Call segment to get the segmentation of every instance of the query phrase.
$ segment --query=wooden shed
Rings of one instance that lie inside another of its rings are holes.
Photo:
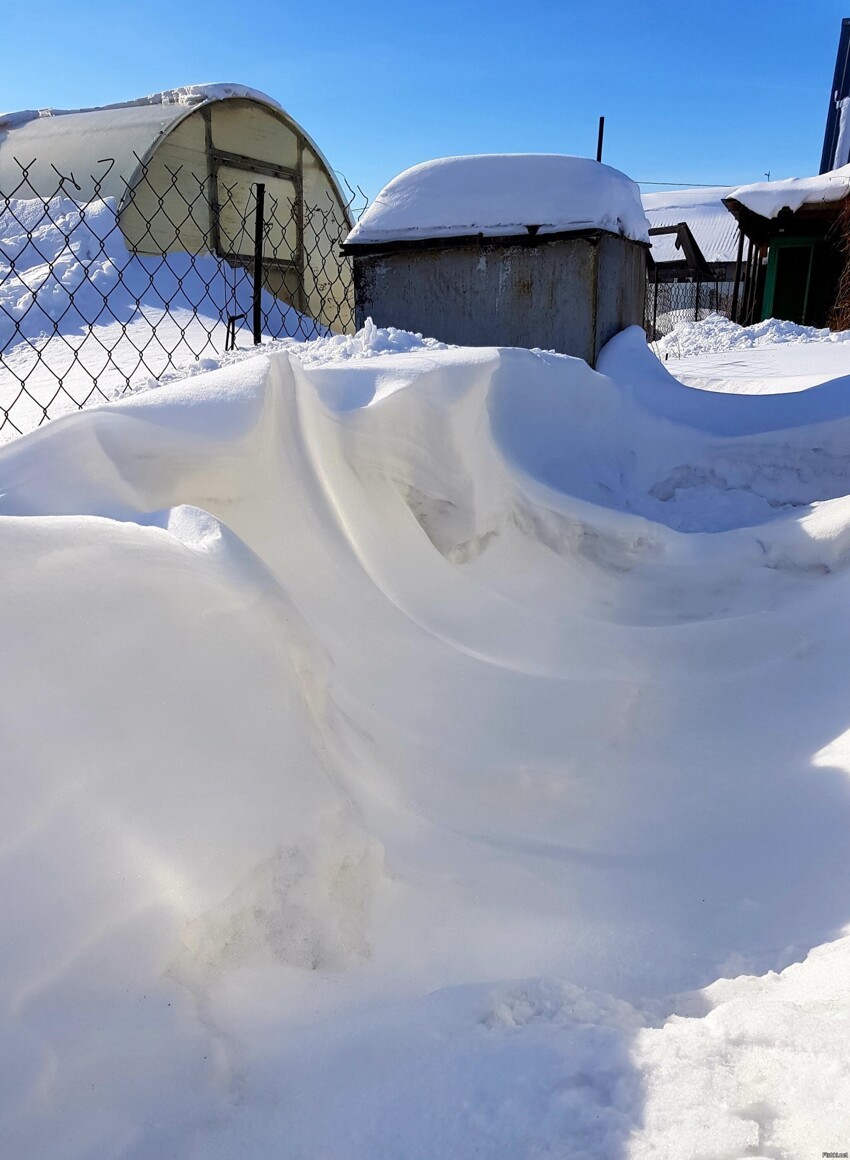
[[[247,265],[254,253],[253,223],[256,183],[264,183],[267,210],[263,255],[267,288],[304,313],[333,328],[340,314],[328,302],[329,285],[337,298],[350,288],[349,267],[327,238],[344,237],[352,224],[345,197],[328,163],[310,136],[273,99],[238,84],[187,86],[115,105],[79,110],[34,110],[0,116],[0,196],[52,198],[58,191],[82,203],[98,198],[113,199],[128,249],[139,255],[212,252],[236,265]]]
[[[850,196],[850,165],[815,177],[758,183],[733,189],[723,202],[737,220],[748,245],[745,267],[747,291],[742,320],[754,321],[773,317],[803,324],[823,327],[831,324],[844,260],[844,235],[842,225],[847,213],[847,203]]]

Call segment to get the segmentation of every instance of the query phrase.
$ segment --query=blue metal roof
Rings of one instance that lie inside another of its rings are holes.
[[[830,97],[820,170],[821,174],[836,168],[836,159],[835,155],[839,137],[840,121],[838,102],[850,96],[850,18],[843,18],[841,26],[841,32],[833,82]]]

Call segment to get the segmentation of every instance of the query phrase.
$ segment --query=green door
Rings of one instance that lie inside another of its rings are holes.
[[[812,238],[784,237],[773,239],[770,243],[762,311],[762,320],[773,317],[798,323],[808,322],[815,244]]]

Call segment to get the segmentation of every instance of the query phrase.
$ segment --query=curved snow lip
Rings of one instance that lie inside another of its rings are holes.
[[[427,515],[440,550],[461,560],[513,520],[528,522],[526,509],[556,512],[570,523],[622,542],[674,543],[670,536],[748,532],[747,551],[756,539],[768,555],[771,544],[796,542],[811,567],[810,550],[831,570],[846,553],[845,498],[850,489],[850,394],[842,380],[796,395],[739,397],[702,392],[678,383],[648,349],[641,330],[634,328],[616,337],[601,353],[598,372],[569,356],[507,348],[447,348],[425,341],[406,345],[394,334],[390,353],[368,358],[372,346],[383,349],[375,334],[363,350],[351,343],[341,345],[342,361],[301,367],[290,351],[275,351],[56,422],[8,446],[0,459],[5,494],[0,511],[73,511],[75,490],[83,510],[90,510],[98,485],[94,478],[84,485],[88,442],[100,441],[123,478],[137,473],[134,466],[185,442],[183,454],[202,463],[213,445],[248,439],[269,396],[271,365],[298,365],[300,395],[313,401],[349,438],[366,439],[371,457],[398,444],[415,467],[405,467],[405,487],[453,510],[448,531],[434,530],[434,513]],[[158,429],[157,444],[142,453],[137,426],[127,427],[122,415]],[[451,448],[452,470],[439,469]],[[171,503],[161,490],[154,508]]]
[[[806,204],[820,204],[844,199],[850,189],[850,164],[832,171],[808,178],[794,178],[750,184],[731,189],[727,194],[728,200],[735,201],[767,219],[774,219],[785,209],[796,211]]]
[[[627,506],[682,532],[718,532],[804,518],[810,531],[820,522],[825,531],[833,517],[809,520],[818,507],[843,499],[850,490],[850,395],[844,378],[795,394],[743,396],[702,391],[679,383],[649,349],[641,328],[633,327],[614,338],[601,352],[597,369],[618,387],[621,429],[609,442],[619,445],[612,458],[623,460],[624,443],[631,438],[634,451],[612,506]]]
[[[642,327],[632,326],[615,336],[601,351],[597,363],[598,371],[612,379],[648,412],[660,419],[668,420],[707,434],[736,438],[835,423],[850,420],[850,394],[844,377],[808,389],[804,392],[750,395],[701,391],[683,385],[650,350]]]

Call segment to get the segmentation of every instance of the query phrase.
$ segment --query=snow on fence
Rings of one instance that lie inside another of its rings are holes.
[[[350,263],[339,251],[351,225],[334,205],[306,205],[299,197],[287,202],[254,185],[201,182],[175,170],[167,189],[152,189],[145,169],[120,200],[100,195],[99,181],[94,181],[95,197],[81,203],[74,175],[57,175],[50,197],[32,187],[28,166],[20,164],[21,180],[15,189],[0,191],[0,443],[65,412],[119,396],[170,371],[266,338],[311,339],[330,332],[349,333],[355,328]]]

